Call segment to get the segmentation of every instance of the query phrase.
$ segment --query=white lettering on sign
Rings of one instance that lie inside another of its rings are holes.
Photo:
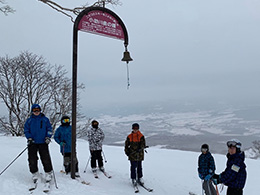
[[[124,35],[123,30],[118,21],[111,15],[105,12],[99,11],[100,10],[95,10],[90,12],[82,18],[79,24],[78,28],[79,30],[101,35],[124,40]]]

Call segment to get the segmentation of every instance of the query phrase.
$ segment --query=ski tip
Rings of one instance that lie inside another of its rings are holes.
[[[90,185],[90,182],[82,181],[81,183],[86,185]]]

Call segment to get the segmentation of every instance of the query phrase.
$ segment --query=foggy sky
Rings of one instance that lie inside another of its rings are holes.
[[[260,42],[260,0],[221,0],[217,1],[205,0],[166,0],[162,1],[148,0],[123,0],[123,6],[106,6],[120,16],[127,28],[129,36],[129,44],[128,48],[134,61],[129,63],[130,73],[130,89],[127,91],[126,72],[126,65],[121,60],[124,50],[124,46],[122,41],[83,32],[79,32],[78,65],[78,81],[86,85],[86,89],[81,94],[81,104],[86,111],[100,107],[106,108],[123,105],[138,105],[144,103],[155,103],[167,101],[199,99],[197,100],[211,99],[215,101],[230,101],[259,102],[260,94],[259,86],[260,82],[260,52],[259,48]],[[17,12],[6,16],[0,15],[1,32],[0,41],[0,53],[1,57],[8,55],[12,57],[19,55],[21,51],[27,50],[38,55],[42,55],[49,63],[63,65],[67,69],[69,78],[71,77],[72,61],[72,29],[73,25],[70,19],[36,0],[17,1],[13,0],[7,1]],[[58,2],[65,6],[81,6],[86,1],[78,1],[72,5],[70,0],[59,0]]]

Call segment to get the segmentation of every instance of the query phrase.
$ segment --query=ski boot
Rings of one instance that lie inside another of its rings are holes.
[[[48,172],[46,172],[45,175],[45,180],[46,182],[50,182],[52,178],[52,171]]]
[[[144,185],[144,181],[143,178],[138,178],[137,181],[138,184],[143,185]]]
[[[132,182],[133,186],[137,186],[137,182],[136,179],[132,179]]]

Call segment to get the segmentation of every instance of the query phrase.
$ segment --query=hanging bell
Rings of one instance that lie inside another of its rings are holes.
[[[129,61],[133,61],[133,60],[130,56],[130,54],[127,50],[123,53],[123,57],[121,61],[125,61],[127,64]]]

